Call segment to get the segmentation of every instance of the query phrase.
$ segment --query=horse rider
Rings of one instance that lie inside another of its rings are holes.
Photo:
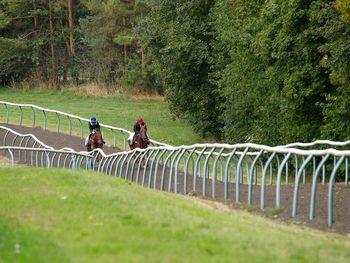
[[[89,132],[90,132],[86,139],[85,144],[86,146],[90,145],[91,141],[90,139],[93,131],[95,129],[101,129],[100,125],[96,118],[97,117],[92,117],[90,120],[89,124],[88,128],[89,126]],[[103,144],[105,144],[105,142],[103,139]]]
[[[141,129],[141,125],[144,126],[146,131],[147,131],[147,127],[142,117],[140,115],[137,119],[136,123],[134,125],[133,129],[134,133],[132,141],[132,144],[134,144],[139,133]],[[147,143],[148,145],[149,143],[149,139],[147,134],[146,133]]]

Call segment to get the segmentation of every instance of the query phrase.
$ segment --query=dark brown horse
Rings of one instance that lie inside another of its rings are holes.
[[[132,144],[133,143],[129,141],[130,149],[132,150],[136,148],[139,148],[144,149],[148,147],[147,131],[147,127],[144,125],[140,125],[140,131],[136,136],[135,142]]]
[[[94,129],[91,135],[90,139],[90,143],[91,144],[87,145],[87,151],[89,152],[97,148],[103,149],[103,142],[102,133],[100,129]]]

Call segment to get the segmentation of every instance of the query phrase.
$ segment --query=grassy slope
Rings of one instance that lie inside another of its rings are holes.
[[[198,202],[190,198],[146,189],[115,178],[111,178],[90,172],[69,170],[53,170],[49,173],[42,169],[8,169],[2,168],[0,174],[0,261],[5,262],[159,262],[330,262],[350,262],[350,241],[344,237],[321,233],[316,231],[283,225],[239,211],[224,212]]]
[[[173,120],[169,112],[167,103],[162,101],[149,99],[143,100],[136,100],[114,96],[108,97],[94,97],[75,94],[71,92],[59,91],[52,91],[40,89],[11,89],[0,87],[0,100],[16,103],[34,104],[46,108],[58,110],[87,118],[95,115],[101,123],[108,124],[117,127],[124,128],[131,131],[134,123],[139,115],[142,115],[147,124],[150,136],[155,140],[173,145],[190,144],[201,142],[201,138],[192,131],[191,127],[181,120]],[[18,117],[12,121],[18,122]],[[0,121],[5,119],[0,117]]]

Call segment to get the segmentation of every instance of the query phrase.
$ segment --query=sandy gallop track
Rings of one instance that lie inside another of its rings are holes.
[[[341,234],[350,236],[350,187],[343,184],[336,184],[334,188],[334,224],[331,228],[327,226],[327,213],[328,185],[319,184],[317,190],[317,195],[316,218],[311,224],[308,218],[310,199],[311,185],[300,185],[298,213],[297,217],[293,218],[291,216],[293,195],[293,185],[282,185],[281,194],[281,200],[283,211],[277,215],[271,216],[274,220],[284,221],[290,223],[314,227],[326,231],[336,232]],[[76,136],[71,136],[64,134],[57,134],[56,132],[46,131],[40,128],[30,128],[21,126],[6,124],[0,124],[10,128],[22,134],[31,133],[44,143],[57,149],[68,147],[78,151],[85,151],[84,140]],[[224,202],[229,208],[248,208],[246,207],[248,189],[247,185],[241,185],[240,189],[242,204],[236,205],[233,200],[235,196],[235,184],[229,183],[229,197],[232,199],[228,201],[223,200],[224,192],[224,184],[216,180],[216,191],[217,201]],[[275,185],[267,185],[265,195],[266,209],[262,214],[269,215],[274,207],[275,203],[275,195],[276,189]],[[261,209],[258,209],[260,200],[260,185],[253,188],[253,205],[249,209],[261,213]],[[180,171],[178,179],[178,185],[179,193],[183,193],[183,189],[184,175]],[[198,196],[202,196],[202,192],[201,187],[203,183],[201,178],[197,176],[198,193],[192,193]],[[211,196],[211,180],[207,178],[207,196]],[[116,148],[104,147],[104,151],[108,154],[116,152]],[[193,179],[190,175],[188,185],[190,190],[193,188]],[[160,180],[157,178],[156,188],[160,188]],[[161,165],[158,169],[158,175],[163,171]],[[166,177],[165,186],[169,182]],[[173,185],[171,190],[173,192]]]

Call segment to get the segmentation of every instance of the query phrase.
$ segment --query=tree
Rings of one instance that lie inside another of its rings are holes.
[[[74,30],[73,26],[74,22],[73,17],[73,5],[72,0],[67,0],[68,18],[69,35],[70,51],[71,56],[74,57],[75,52],[74,43]]]
[[[117,83],[123,75],[127,74],[126,69],[128,69],[128,58],[137,52],[135,48],[137,41],[137,37],[135,37],[133,29],[135,20],[138,15],[138,5],[137,1],[125,0],[121,1],[117,0],[107,0],[105,1],[83,1],[83,3],[92,15],[85,19],[81,20],[82,31],[84,36],[84,41],[88,46],[90,50],[90,55],[95,64],[90,66],[93,71],[92,75],[95,75],[97,80],[107,83]]]
[[[264,77],[264,62],[256,55],[256,37],[261,28],[259,24],[259,15],[262,4],[266,1],[257,1],[218,0],[211,12],[211,23],[214,29],[214,38],[211,44],[213,50],[210,60],[214,72],[211,76],[211,81],[215,83],[218,87],[222,96],[226,100],[220,105],[223,109],[222,120],[224,124],[223,134],[225,141],[233,143],[259,141],[259,128],[257,124],[261,118],[261,104],[265,96],[268,97],[269,90],[264,89],[263,83]]]
[[[16,76],[15,81],[20,81],[24,78],[33,85],[43,82],[55,86],[59,86],[61,82],[67,81],[67,73],[74,73],[75,67],[72,58],[72,54],[78,49],[79,50],[78,63],[80,58],[84,57],[82,45],[78,31],[74,27],[74,21],[76,24],[79,17],[85,17],[87,13],[85,8],[81,6],[80,1],[74,1],[62,0],[58,1],[46,0],[34,0],[30,1],[20,0],[13,1],[5,0],[0,0],[2,18],[6,18],[0,26],[0,29],[4,38],[22,42],[22,47],[26,47],[26,57],[16,57],[16,62],[27,65],[26,67],[20,66],[16,69],[17,73],[6,72],[6,75],[12,75]],[[23,53],[18,51],[19,45],[12,51],[16,51],[18,55]],[[9,70],[15,68],[4,66],[3,69]],[[75,41],[74,33],[75,33],[79,41]],[[73,14],[72,9],[78,10]],[[23,71],[20,75],[17,71]]]
[[[31,52],[30,45],[27,40],[32,35],[33,29],[32,24],[29,25],[22,22],[22,20],[27,20],[31,18],[26,10],[31,10],[31,3],[16,1],[16,2],[1,0],[0,3],[0,78],[0,84],[7,85],[28,75],[32,66],[33,66],[32,59],[33,54]]]
[[[50,36],[50,40],[51,60],[51,69],[50,82],[51,86],[56,87],[57,83],[56,68],[56,52],[54,32],[53,10],[52,1],[50,0],[48,0],[49,14],[49,20]]]
[[[216,41],[213,45],[217,50],[224,50],[214,58],[214,66],[220,70],[216,76],[217,82],[221,88],[226,99],[225,106],[225,139],[231,141],[253,141],[272,145],[288,143],[294,141],[311,141],[321,136],[321,127],[325,120],[324,114],[330,101],[326,99],[334,93],[334,83],[330,69],[325,63],[329,47],[327,34],[336,34],[340,19],[333,15],[335,11],[332,1],[311,1],[297,0],[291,1],[274,0],[253,2],[237,1],[218,1],[216,7],[213,11],[214,26],[217,31]],[[338,42],[337,54],[345,47],[344,43]]]
[[[313,11],[314,18],[323,23],[319,30],[326,41],[319,48],[323,55],[321,62],[321,66],[326,69],[329,75],[329,79],[332,85],[332,90],[327,94],[325,102],[321,104],[323,111],[324,119],[324,123],[321,128],[322,137],[326,139],[341,140],[349,140],[350,136],[350,128],[349,124],[350,114],[350,56],[349,52],[350,48],[350,39],[349,35],[350,29],[350,2],[347,0],[339,0],[334,4],[333,2],[325,3],[320,2],[314,6]]]
[[[221,111],[220,102],[221,98],[215,86],[209,80],[209,75],[211,71],[208,59],[210,52],[210,43],[212,38],[210,26],[208,22],[208,15],[214,2],[208,0],[192,1],[180,0],[182,1],[159,0],[155,1],[150,1],[150,11],[144,23],[143,38],[148,50],[148,54],[152,59],[153,66],[157,76],[158,81],[164,84],[166,98],[169,101],[171,110],[175,116],[186,118],[193,126],[195,130],[206,136],[219,136],[221,124],[220,119]]]

